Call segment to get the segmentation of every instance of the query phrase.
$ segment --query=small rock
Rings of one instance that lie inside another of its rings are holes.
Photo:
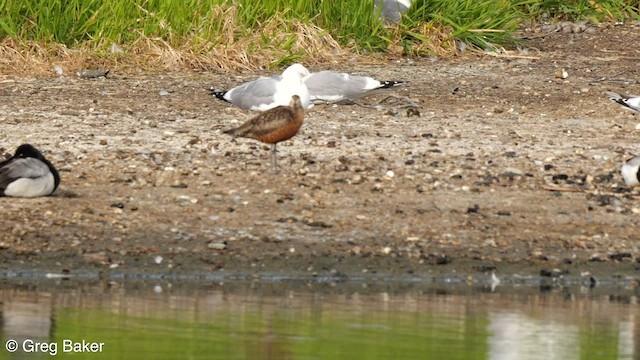
[[[198,199],[187,195],[179,195],[175,198],[176,202],[183,204],[196,204],[198,201]]]
[[[523,176],[526,174],[521,169],[513,167],[506,167],[504,171],[504,176],[510,177],[517,176]],[[512,176],[507,175],[505,174],[509,174]]]
[[[569,178],[570,177],[566,174],[556,174],[552,176],[552,181],[557,184],[560,181],[567,181]]]
[[[406,117],[411,117],[415,116],[420,117],[420,112],[418,109],[414,108],[408,108],[406,111]]]
[[[447,264],[451,263],[452,259],[445,255],[441,255],[436,257],[435,262],[436,265],[447,265]]]
[[[632,254],[628,252],[620,252],[616,253],[610,254],[608,256],[611,260],[618,261],[624,261],[622,260],[627,259],[631,260],[632,256]]]
[[[603,262],[607,261],[606,257],[601,254],[597,253],[593,253],[589,258],[589,261],[596,262]]]
[[[222,242],[211,242],[207,244],[207,246],[209,249],[218,250],[223,250],[226,248],[226,244]]]
[[[548,269],[542,269],[540,272],[540,276],[542,277],[546,277],[557,278],[566,273],[556,268],[550,270]]]
[[[94,70],[86,69],[81,69],[76,72],[77,76],[81,78],[88,78],[86,79],[104,77],[106,78],[109,73],[110,70],[106,69],[92,69]]]
[[[566,79],[568,76],[568,72],[564,69],[557,69],[555,73],[555,77],[558,79]]]
[[[158,255],[158,257],[157,255],[154,259],[154,262],[157,264],[161,264],[163,260],[163,257]]]
[[[496,243],[495,239],[487,239],[483,242],[483,246],[497,247],[497,243]]]

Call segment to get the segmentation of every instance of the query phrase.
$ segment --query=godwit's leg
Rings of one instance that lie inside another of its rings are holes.
[[[278,171],[276,155],[277,150],[276,149],[276,143],[275,143],[273,144],[272,145],[272,162],[273,170],[274,174],[278,174]]]

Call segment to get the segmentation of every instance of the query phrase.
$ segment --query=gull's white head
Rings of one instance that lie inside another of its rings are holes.
[[[306,76],[311,75],[310,74],[309,70],[302,65],[298,63],[297,63],[290,65],[287,69],[286,68],[282,74],[282,78],[296,77],[301,79],[302,78]]]

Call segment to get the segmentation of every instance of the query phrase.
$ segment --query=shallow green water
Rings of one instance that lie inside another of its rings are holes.
[[[535,289],[497,289],[492,293],[482,289],[464,288],[420,288],[413,286],[403,290],[378,290],[355,284],[341,287],[276,284],[192,285],[178,287],[174,284],[79,284],[43,282],[35,284],[5,284],[0,290],[2,305],[2,344],[15,339],[19,349],[13,354],[2,348],[0,358],[47,358],[52,354],[67,357],[72,349],[85,351],[73,354],[73,358],[235,359],[634,359],[640,343],[640,320],[636,296],[632,289],[615,295],[582,289],[540,292]],[[103,351],[94,353],[101,346]]]

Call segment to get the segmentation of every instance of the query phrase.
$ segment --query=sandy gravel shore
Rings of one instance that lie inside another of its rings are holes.
[[[134,76],[112,72],[108,78],[77,79],[74,69],[65,69],[68,76],[44,78],[0,76],[0,146],[8,153],[25,141],[38,146],[61,171],[62,183],[56,196],[37,199],[0,198],[0,258],[6,270],[68,272],[132,272],[166,274],[291,274],[345,278],[382,274],[420,276],[439,274],[470,274],[484,279],[492,269],[506,277],[515,274],[613,278],[619,275],[633,283],[637,271],[640,207],[637,190],[624,188],[619,171],[622,162],[638,152],[639,118],[608,101],[603,91],[640,93],[636,49],[627,45],[639,39],[640,27],[616,26],[578,34],[555,33],[527,42],[528,51],[480,57],[468,56],[452,60],[400,59],[385,66],[366,66],[354,63],[326,64],[330,68],[392,80],[410,80],[410,85],[393,92],[418,104],[419,116],[407,111],[400,99],[385,101],[376,108],[356,105],[318,105],[308,112],[300,134],[279,146],[280,176],[271,174],[268,147],[248,139],[231,139],[220,131],[238,125],[254,114],[229,107],[208,95],[208,87],[228,88],[263,74],[168,73],[160,76]],[[375,104],[385,96],[367,97],[362,103]],[[567,70],[567,79],[555,78],[558,68]]]

